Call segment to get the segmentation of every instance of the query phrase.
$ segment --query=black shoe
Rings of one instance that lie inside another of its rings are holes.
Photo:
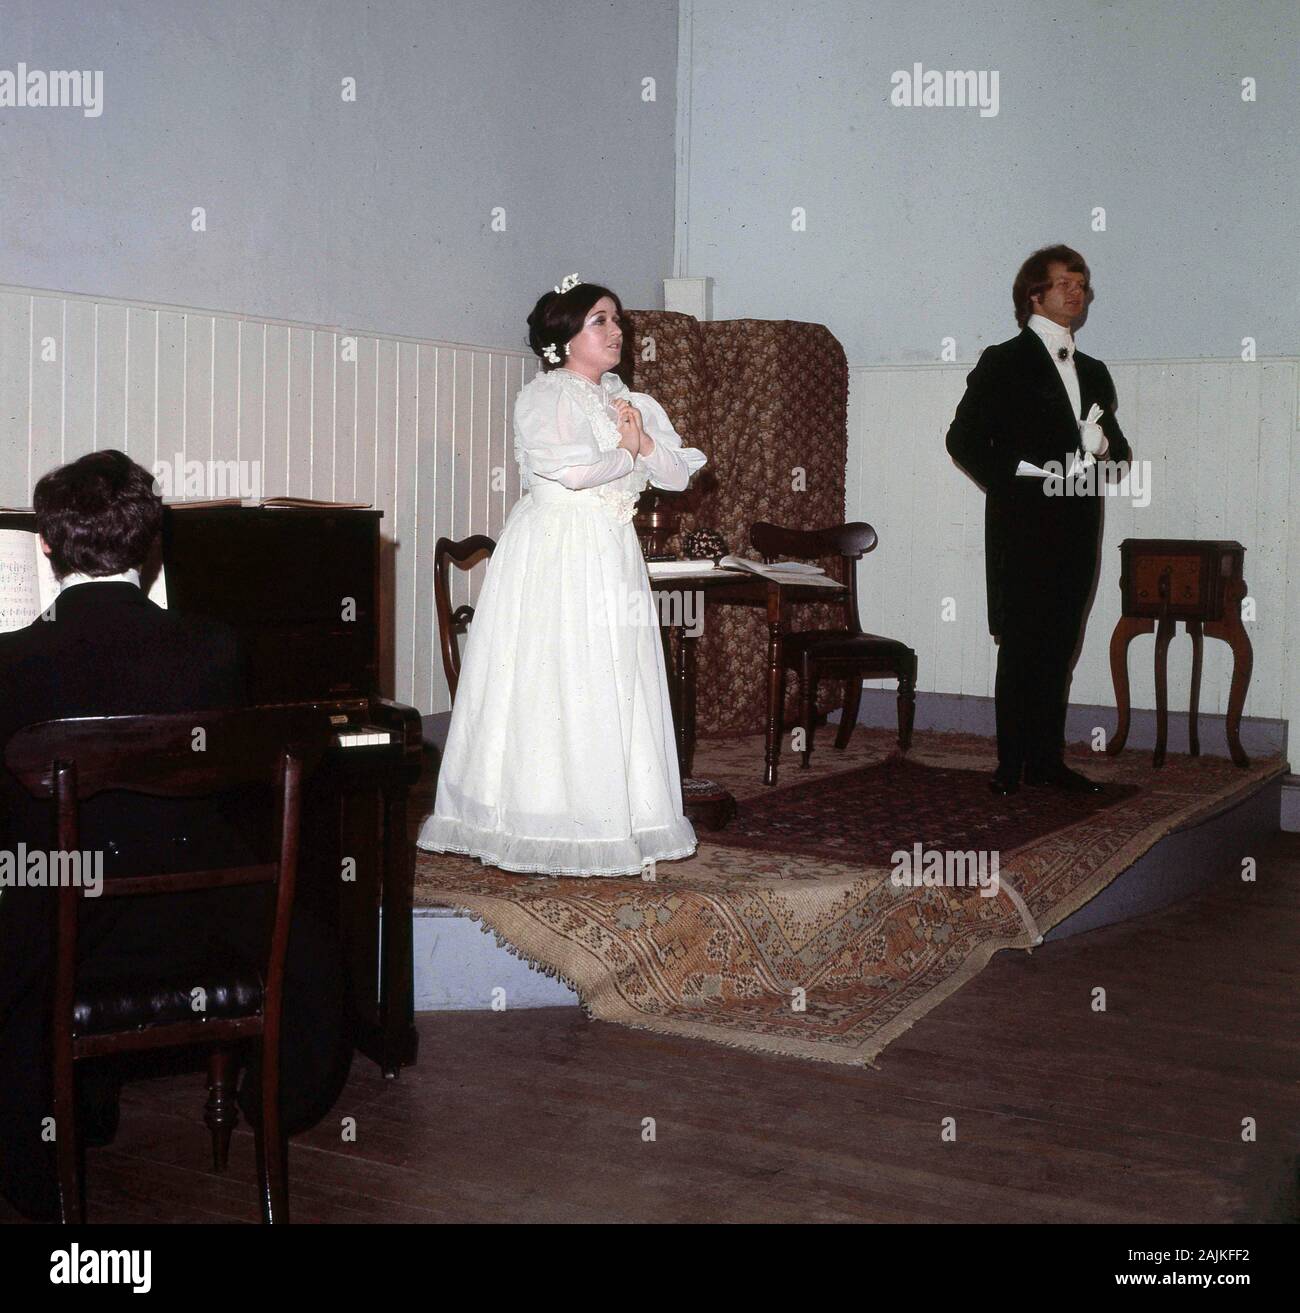
[[[999,767],[989,781],[989,788],[996,796],[1005,797],[1017,793],[1020,786],[1020,771],[1007,768]]]
[[[1062,763],[1057,763],[1044,768],[1025,767],[1025,784],[1036,786],[1048,786],[1074,793],[1099,794],[1105,791],[1103,785],[1066,766]]]

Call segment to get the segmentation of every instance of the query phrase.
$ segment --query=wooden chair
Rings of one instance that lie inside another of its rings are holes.
[[[497,544],[490,536],[474,535],[458,542],[444,537],[437,539],[434,555],[434,579],[435,601],[443,665],[450,698],[454,703],[461,665],[461,656],[456,640],[457,635],[465,632],[474,615],[474,607],[468,603],[451,610],[448,570],[453,561],[460,569],[469,569],[485,555],[490,558]]]
[[[833,576],[850,591],[844,601],[846,620],[844,628],[797,631],[786,634],[783,641],[783,668],[795,670],[798,678],[800,711],[805,737],[800,767],[808,767],[812,750],[817,685],[822,678],[845,679],[844,708],[834,747],[841,750],[847,746],[857,720],[863,678],[896,678],[899,745],[904,753],[910,747],[915,709],[916,653],[900,641],[862,631],[859,618],[855,562],[878,545],[877,532],[866,522],[852,522],[817,530],[789,530],[764,521],[751,525],[750,542],[766,562],[791,558],[817,559],[834,556]]]
[[[303,781],[321,757],[330,733],[321,716],[302,704],[149,716],[93,717],[48,721],[23,728],[10,738],[4,764],[33,797],[54,801],[57,851],[80,853],[79,808],[82,801],[107,790],[190,799],[258,785],[276,789],[276,857],[268,863],[216,869],[107,877],[100,898],[126,898],[258,884],[275,886],[274,911],[265,961],[258,966],[235,960],[210,963],[191,980],[128,981],[77,986],[78,904],[85,886],[58,888],[52,1027],[56,1155],[62,1220],[68,1223],[84,1221],[82,1154],[76,1122],[75,1065],[84,1059],[154,1049],[203,1046],[209,1050],[209,1098],[204,1117],[212,1133],[215,1170],[224,1170],[234,1122],[235,1048],[248,1041],[261,1043],[262,1125],[255,1127],[263,1220],[288,1222],[287,1149],[280,1129],[279,1062],[284,966],[297,873]],[[192,988],[203,988],[207,1007],[197,1020],[192,1007]],[[204,751],[194,751],[195,731],[203,728]]]

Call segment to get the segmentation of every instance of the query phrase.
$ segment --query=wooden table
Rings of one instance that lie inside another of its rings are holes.
[[[764,607],[768,629],[767,698],[764,784],[776,785],[780,752],[784,689],[783,647],[785,634],[789,631],[788,612],[792,603],[816,601],[833,602],[847,598],[850,592],[844,585],[824,586],[783,582],[740,571],[717,571],[704,574],[651,578],[650,585],[654,594],[701,592],[704,605],[699,617],[703,623],[709,603]],[[683,623],[663,623],[664,608],[661,602],[659,611],[670,680],[680,773],[684,783],[690,779],[695,741],[696,662],[694,648],[699,635],[689,636]],[[675,645],[670,641],[673,630],[678,635]]]
[[[1167,734],[1167,652],[1177,622],[1182,620],[1193,645],[1189,717],[1189,752],[1199,756],[1198,711],[1204,634],[1229,643],[1234,660],[1225,730],[1231,756],[1237,766],[1249,766],[1249,760],[1240,743],[1239,726],[1253,665],[1253,649],[1241,619],[1241,602],[1246,593],[1243,572],[1244,547],[1236,541],[1126,539],[1120,544],[1122,613],[1111,639],[1110,658],[1119,718],[1116,732],[1107,748],[1108,755],[1116,755],[1124,748],[1130,725],[1130,695],[1126,652],[1134,636],[1155,631],[1155,676],[1157,738],[1152,764],[1158,768],[1165,762]]]

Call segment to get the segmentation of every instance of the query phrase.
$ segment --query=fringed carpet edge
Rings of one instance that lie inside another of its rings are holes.
[[[617,991],[608,988],[609,968],[594,952],[521,911],[512,900],[460,891],[446,899],[425,888],[422,902],[464,910],[508,951],[542,973],[558,979],[574,990],[587,1016],[652,1032],[700,1040],[760,1054],[875,1068],[881,1052],[982,971],[996,953],[1012,948],[1030,951],[1042,941],[1027,930],[1015,937],[995,936],[978,943],[956,968],[855,1046],[838,1045],[823,1039],[801,1040],[666,1016],[652,1017],[630,1005]],[[1289,770],[1286,761],[1275,764],[1257,764],[1237,789],[1195,799],[1134,835],[1089,878],[1034,920],[1041,936],[1081,908],[1168,835],[1232,807]],[[701,831],[702,846],[708,843],[708,831]]]

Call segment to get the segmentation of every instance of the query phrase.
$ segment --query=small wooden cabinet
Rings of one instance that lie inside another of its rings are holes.
[[[1118,728],[1106,751],[1114,756],[1124,748],[1130,726],[1130,696],[1126,651],[1135,635],[1156,631],[1155,672],[1157,735],[1153,764],[1159,768],[1165,760],[1167,735],[1167,651],[1177,622],[1182,621],[1194,647],[1189,710],[1189,752],[1199,756],[1198,711],[1204,634],[1224,640],[1232,649],[1234,662],[1226,724],[1228,744],[1233,761],[1240,766],[1250,765],[1239,739],[1240,720],[1253,666],[1253,650],[1241,620],[1241,602],[1247,591],[1243,576],[1244,548],[1239,542],[1222,540],[1126,539],[1120,544],[1122,613],[1111,640],[1110,658],[1119,716]]]

